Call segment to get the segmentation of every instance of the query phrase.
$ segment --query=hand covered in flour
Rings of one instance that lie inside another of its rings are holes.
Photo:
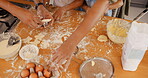
[[[56,68],[61,68],[62,70],[66,72],[66,69],[67,71],[69,64],[70,66],[70,62],[75,51],[76,51],[76,47],[74,46],[70,46],[66,44],[63,43],[56,51],[53,55],[52,59],[51,60],[52,63],[55,63],[52,65],[58,67]]]
[[[37,9],[37,14],[40,18],[41,19],[52,19],[52,20],[49,24],[49,25],[53,25],[54,20],[50,12],[42,5],[40,5]]]
[[[15,16],[18,18],[24,23],[30,26],[30,27],[35,28],[40,27],[38,26],[43,24],[42,23],[38,16],[30,11],[22,8],[18,8],[20,9],[16,10],[16,12]]]
[[[62,17],[66,11],[67,10],[63,7],[59,8],[53,15],[54,19],[57,20],[61,20]]]

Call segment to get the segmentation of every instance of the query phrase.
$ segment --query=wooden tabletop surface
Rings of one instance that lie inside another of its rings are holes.
[[[97,39],[99,35],[107,35],[106,26],[107,22],[112,19],[114,19],[116,18],[104,16],[101,21],[96,23],[94,31],[90,31],[87,35],[80,43],[78,46],[79,48],[78,54],[72,57],[71,63],[67,71],[68,72],[63,72],[62,71],[61,78],[80,78],[79,69],[82,62],[89,58],[98,57],[102,57],[108,59],[113,63],[115,71],[113,77],[116,78],[147,78],[148,74],[147,75],[148,69],[148,55],[147,51],[146,53],[137,70],[137,71],[132,72],[128,71],[124,71],[122,68],[121,62],[122,46],[124,46],[120,44],[116,44],[109,40],[110,41],[104,42],[99,42]],[[82,20],[83,20],[85,13],[83,12],[72,10],[73,11],[68,11],[63,17],[61,21],[55,21],[54,25],[46,28],[41,28],[33,30],[33,29],[26,25],[21,22],[18,24],[14,31],[15,33],[19,34],[22,39],[24,39],[28,37],[29,35],[32,39],[32,43],[34,40],[36,35],[37,35],[40,33],[46,33],[45,37],[41,40],[39,44],[37,45],[40,49],[39,55],[33,60],[31,60],[31,61],[39,63],[45,66],[46,66],[48,61],[50,57],[50,53],[60,46],[62,43],[63,36],[64,37],[68,37],[79,25]],[[20,72],[24,67],[27,62],[27,61],[22,60],[19,56],[14,60],[12,61],[6,61],[2,59],[0,59],[0,78],[15,78],[20,77],[19,74]],[[46,40],[49,40],[49,44],[48,48],[42,49],[41,44],[41,43]],[[27,43],[23,43],[22,46],[23,46]]]

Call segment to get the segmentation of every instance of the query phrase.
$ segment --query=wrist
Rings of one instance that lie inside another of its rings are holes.
[[[37,11],[38,7],[45,5],[44,4],[40,2],[36,4],[35,8]]]
[[[39,6],[38,6],[37,10],[43,10],[43,8],[46,8],[42,5],[41,5]]]

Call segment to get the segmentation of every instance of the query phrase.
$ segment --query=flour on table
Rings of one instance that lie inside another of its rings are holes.
[[[34,37],[36,38],[34,39],[41,40],[48,34],[46,32],[42,32],[40,33]]]
[[[84,37],[80,42],[78,45],[78,47],[80,50],[80,52],[78,53],[84,52],[88,52],[86,48],[86,46],[90,44],[90,42],[85,40],[89,37]]]
[[[72,74],[69,70],[66,74],[66,78],[72,78]]]
[[[36,46],[42,41],[40,41],[36,39],[32,42],[30,42],[28,43],[35,45]]]
[[[109,50],[107,50],[106,53],[109,54],[111,53],[111,49]]]
[[[46,49],[50,46],[50,42],[52,41],[48,40],[42,40],[41,44],[40,45],[41,50],[42,49]]]
[[[37,46],[47,34],[46,32],[42,32],[36,35],[35,36],[35,40],[31,42],[32,39],[29,35],[27,38],[23,39],[23,43],[32,44]]]
[[[32,39],[29,35],[27,38],[23,39],[22,38],[23,43],[29,43]]]

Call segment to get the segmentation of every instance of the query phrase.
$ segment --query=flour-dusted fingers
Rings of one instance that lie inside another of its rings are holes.
[[[62,71],[66,72],[71,62],[72,56],[74,55],[71,55],[70,58],[67,59],[67,61],[64,66],[64,70]]]
[[[43,24],[39,17],[34,17],[34,22],[38,24],[36,25],[43,25]]]
[[[38,25],[33,19],[32,21],[31,19],[30,24],[32,28],[37,28],[38,26]]]
[[[53,53],[52,61],[53,61],[60,55],[56,53],[54,55]]]
[[[62,58],[63,60],[63,56],[59,55],[56,59],[55,58],[53,62],[57,64],[58,64],[58,63]]]
[[[56,20],[60,21],[60,16],[58,16]]]
[[[51,22],[49,22],[50,27],[51,26],[53,26],[54,20],[53,18]]]
[[[62,65],[66,63],[67,62],[66,58],[67,60],[67,57],[62,58],[57,64],[60,65]]]

